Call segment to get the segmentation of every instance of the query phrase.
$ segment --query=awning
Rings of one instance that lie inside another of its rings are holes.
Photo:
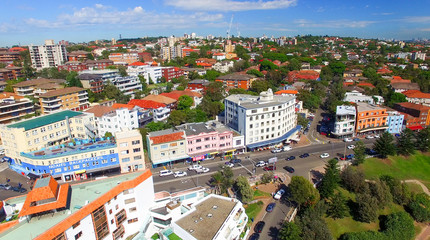
[[[421,126],[420,125],[416,126],[408,126],[406,127],[414,131],[416,130],[420,130],[425,129]]]
[[[236,151],[236,149],[230,149],[232,150],[225,151],[225,153],[232,152]]]
[[[82,170],[76,171],[73,173],[77,174],[81,174],[86,172],[86,170],[84,169]]]
[[[212,152],[208,154],[215,155],[213,154],[218,154],[220,152]]]
[[[297,125],[296,127],[292,129],[282,136],[278,138],[261,142],[247,145],[248,148],[257,148],[257,147],[269,145],[279,143],[287,139],[297,132],[300,131],[301,127],[301,125]]]

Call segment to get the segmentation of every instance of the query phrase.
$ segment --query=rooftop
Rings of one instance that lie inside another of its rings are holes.
[[[239,105],[245,108],[246,109],[252,109],[266,107],[277,106],[283,104],[296,98],[295,96],[274,95],[272,99],[270,101],[270,97],[269,95],[269,100],[265,100],[267,96],[261,95],[267,92],[263,92],[258,96],[253,96],[245,94],[237,94],[231,95],[226,98],[226,100],[234,102]]]
[[[40,94],[40,98],[46,98],[58,96],[62,96],[68,94],[75,93],[83,91],[85,91],[85,89],[77,87],[66,87],[66,88],[49,91],[41,95]]]
[[[342,106],[337,106],[336,111],[336,115],[356,115],[356,110],[355,106],[354,106],[340,105]]]
[[[214,196],[209,196],[200,202],[195,205],[194,204],[195,210],[191,210],[191,211],[178,220],[177,219],[176,224],[187,232],[191,234],[194,238],[200,240],[213,239],[218,231],[226,220],[234,208],[237,203],[233,200],[225,198]]]
[[[106,114],[111,113],[115,111],[115,108],[109,106],[105,106],[97,105],[95,106],[90,108],[84,111],[86,112],[93,113],[95,117],[101,117]]]
[[[149,95],[145,97],[141,100],[149,100],[154,101],[160,103],[166,104],[166,105],[175,103],[177,100],[166,96],[160,95]]]
[[[66,82],[66,80],[62,79],[54,79],[38,78],[40,79],[35,79],[24,81],[18,83],[13,85],[15,87],[22,87],[35,86],[50,83],[54,83],[61,84]]]
[[[36,128],[40,127],[57,122],[65,120],[67,118],[71,118],[83,114],[82,112],[78,112],[69,110],[59,112],[34,118],[28,120],[24,120],[16,123],[10,124],[7,125],[8,128],[23,128],[26,130],[25,131]]]
[[[228,74],[223,76],[217,77],[217,79],[222,80],[248,80],[256,78],[255,76],[247,74],[243,74],[233,73],[232,74]]]
[[[150,100],[138,99],[131,99],[128,103],[128,105],[131,105],[140,107],[146,109],[157,109],[162,107],[166,107],[166,105],[162,103]]]
[[[149,138],[152,142],[152,144],[158,144],[176,141],[180,140],[185,138],[185,133],[183,130],[179,130],[167,129],[165,130],[158,131],[154,132],[151,132],[148,134]]]
[[[357,112],[371,111],[378,110],[386,110],[386,108],[385,107],[381,107],[377,105],[365,103],[366,102],[358,102],[357,105]]]

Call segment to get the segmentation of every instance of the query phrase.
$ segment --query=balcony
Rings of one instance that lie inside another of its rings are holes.
[[[42,98],[42,103],[48,104],[51,103],[59,102],[62,100],[58,98]]]
[[[55,104],[43,105],[43,108],[48,109],[50,109],[59,108],[63,105],[59,103],[57,104]]]

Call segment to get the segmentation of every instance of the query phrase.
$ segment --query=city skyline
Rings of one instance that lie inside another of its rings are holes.
[[[430,38],[430,27],[429,0],[414,1],[407,4],[399,1],[362,1],[358,2],[302,0],[243,0],[221,0],[217,1],[203,0],[190,0],[134,1],[127,0],[119,2],[107,1],[102,3],[78,0],[70,4],[58,3],[53,1],[35,2],[26,0],[18,2],[4,1],[5,8],[0,9],[0,46],[43,44],[44,39],[67,40],[73,42],[86,42],[92,40],[118,38],[120,33],[124,39],[148,36],[181,36],[195,32],[199,37],[211,34],[215,36],[226,36],[232,18],[231,35],[252,36],[294,36],[307,34],[345,36],[365,38],[396,39]]]

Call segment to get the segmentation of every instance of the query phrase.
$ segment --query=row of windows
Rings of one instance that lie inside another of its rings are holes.
[[[64,171],[71,171],[72,169],[75,170],[80,169],[80,165],[78,164],[75,165],[66,167],[63,168]],[[99,165],[99,161],[94,161],[90,164],[91,163],[86,163],[82,164],[82,168],[90,167],[90,165],[94,166],[98,166]],[[40,173],[47,173],[47,171],[45,170],[40,170],[40,169],[36,171],[35,169],[31,169],[28,167],[26,167],[26,170],[29,171]],[[55,171],[53,172],[58,173],[62,171],[62,168],[57,168],[53,170]],[[107,164],[109,161],[105,159],[106,160],[101,160],[100,164]],[[118,160],[115,158],[111,158],[110,160],[111,162],[115,162]]]
[[[135,161],[143,159],[142,158],[142,156],[140,155],[136,156],[133,157],[133,158]],[[123,163],[131,161],[130,160],[130,158],[122,158],[122,161]]]

